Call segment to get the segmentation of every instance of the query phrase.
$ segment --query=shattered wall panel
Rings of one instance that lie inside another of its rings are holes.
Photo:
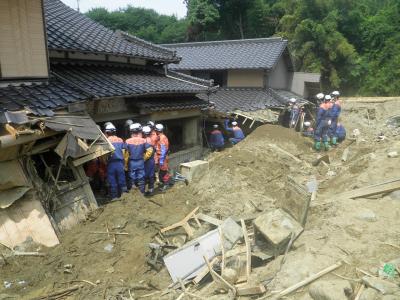
[[[6,209],[0,209],[0,242],[8,247],[12,248],[30,239],[35,243],[43,245],[47,247],[51,247],[59,244],[59,240],[43,207],[39,200],[35,198],[33,192],[27,192],[25,196]]]

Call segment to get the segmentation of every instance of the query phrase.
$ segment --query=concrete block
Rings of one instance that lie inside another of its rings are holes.
[[[236,243],[239,239],[243,238],[243,232],[241,226],[240,226],[231,218],[227,218],[221,225],[220,227],[224,237],[224,245],[225,249],[231,249]]]
[[[363,283],[369,287],[374,289],[380,292],[381,294],[386,295],[391,295],[397,293],[399,293],[400,291],[399,287],[395,283],[391,282],[378,278],[374,277],[364,276],[362,279]]]
[[[257,230],[267,241],[270,245],[274,251],[275,256],[276,255],[283,252],[287,243],[290,239],[292,232],[294,232],[296,238],[303,231],[303,227],[293,218],[287,213],[281,209],[276,209],[278,210],[271,211],[261,215],[254,220],[254,225]]]
[[[180,166],[180,173],[185,177],[186,177],[189,182],[196,182],[204,176],[209,170],[209,163],[206,161],[200,160],[196,160],[191,162],[186,163],[182,163]]]
[[[344,280],[321,280],[315,282],[310,285],[309,292],[310,296],[315,300],[348,300],[348,296],[352,294],[352,288],[349,282]]]

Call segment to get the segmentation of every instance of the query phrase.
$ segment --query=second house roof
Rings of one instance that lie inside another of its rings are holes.
[[[175,50],[182,59],[179,64],[169,66],[170,69],[179,70],[211,70],[234,69],[270,69],[274,67],[283,53],[287,50],[288,41],[278,37],[272,38],[247,39],[243,40],[230,40],[207,42],[184,43],[178,44],[165,44],[164,47]]]

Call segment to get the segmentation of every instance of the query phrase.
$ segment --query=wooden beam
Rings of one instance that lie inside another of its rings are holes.
[[[196,215],[198,219],[211,224],[217,226],[221,225],[224,222],[215,218],[202,213],[198,213],[200,214],[196,214]]]
[[[247,282],[249,281],[251,270],[251,246],[249,240],[247,231],[245,223],[243,219],[241,219],[241,223],[244,239],[246,247],[246,276]]]
[[[219,281],[220,282],[233,292],[234,296],[235,296],[237,292],[235,286],[232,285],[226,281],[223,277],[218,274],[213,270],[211,265],[206,256],[203,257],[208,267],[210,273],[215,281]]]
[[[295,161],[299,163],[300,163],[304,162],[292,154],[281,148],[275,144],[268,144],[269,147],[287,156],[291,158]]]
[[[260,284],[261,285],[253,286],[236,286],[237,290],[237,295],[240,296],[246,296],[264,294],[266,291],[266,287],[265,289],[264,285]]]
[[[398,179],[393,179],[386,182],[357,189],[350,191],[337,195],[337,197],[351,198],[351,199],[363,197],[367,197],[385,193],[389,193],[396,190],[400,189],[400,179],[396,178]]]

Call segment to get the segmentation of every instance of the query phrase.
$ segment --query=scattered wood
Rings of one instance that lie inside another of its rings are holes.
[[[317,159],[312,162],[313,167],[314,166],[318,166],[321,162],[328,164],[330,164],[330,158],[328,154],[321,156],[317,158]]]
[[[292,231],[290,240],[286,248],[283,259],[281,261],[280,266],[280,270],[285,261],[288,253],[292,245],[295,238],[296,236],[294,231],[293,233]]]
[[[394,191],[400,189],[400,179],[396,178],[397,179],[390,180],[386,182],[380,183],[373,185],[357,189],[340,194],[337,196],[341,197],[355,199],[353,198],[367,197],[375,195],[389,193]]]
[[[347,147],[343,152],[341,160],[344,162],[346,162],[348,158],[349,152],[349,147]]]
[[[365,288],[365,286],[363,283],[358,290],[358,291],[354,299],[355,300],[359,300]]]
[[[211,224],[215,226],[218,226],[222,224],[224,222],[215,218],[202,213],[198,213],[200,214],[196,214],[196,215],[198,219]]]
[[[16,256],[37,256],[44,257],[45,255],[45,253],[35,252],[27,252],[13,251],[13,255]]]
[[[269,147],[272,148],[277,151],[289,157],[298,163],[301,163],[304,162],[292,154],[281,148],[275,144],[268,144]]]
[[[105,234],[109,236],[110,234],[113,235],[130,235],[130,233],[124,232],[116,232],[108,231],[104,232],[98,231],[92,231],[94,232],[89,232],[89,234]]]
[[[196,222],[200,228],[201,225],[196,215],[197,210],[198,212],[199,207],[197,207],[185,217],[185,218],[178,222],[174,224],[167,227],[161,229],[160,232],[163,233],[164,233],[170,230],[174,229],[178,227],[183,227],[189,238],[192,238],[194,234],[193,231],[192,227],[189,225],[188,221],[193,218],[194,220],[195,218]]]
[[[137,299],[146,298],[154,296],[158,294],[162,293],[162,291],[158,291],[151,293],[140,296],[137,296]]]
[[[221,274],[224,274],[225,266],[225,255],[224,238],[223,233],[221,227],[218,228],[219,233],[221,248]]]
[[[326,274],[342,266],[342,262],[339,262],[335,264],[313,275],[284,290],[278,293],[273,299],[279,299],[293,292],[302,287],[307,285],[312,282]],[[264,297],[260,297],[259,300],[263,299],[267,299]]]
[[[192,280],[194,284],[196,284],[200,283],[201,280],[209,273],[209,269],[207,265],[206,265],[193,280]],[[214,267],[212,266],[220,261],[220,259],[219,257],[215,257],[210,263],[211,267]]]
[[[311,196],[307,198],[304,209],[302,214],[301,221],[302,222],[300,222],[304,229],[307,221],[308,213],[310,208],[311,202],[315,202],[317,194],[317,190],[314,190],[311,194]]]
[[[236,286],[237,288],[237,295],[240,296],[244,296],[257,295],[264,294],[266,291],[266,289],[264,285],[260,284],[256,286],[247,286],[249,285],[243,286]]]
[[[246,280],[249,281],[251,270],[251,246],[249,240],[247,231],[245,223],[243,219],[242,218],[241,223],[242,229],[245,243],[246,249]]]
[[[395,248],[400,250],[400,246],[396,246],[396,245],[389,243],[383,242],[380,244],[385,245],[387,245]]]
[[[60,297],[61,296],[65,296],[83,287],[80,285],[76,285],[71,287],[57,291],[46,295],[35,298],[32,300],[49,299],[56,299]]]
[[[229,283],[221,276],[213,270],[211,265],[206,256],[203,257],[205,261],[210,273],[215,281],[219,281],[220,282],[227,287],[227,289],[233,290],[232,291],[235,296],[237,291],[235,287]]]
[[[86,283],[93,286],[97,286],[96,284],[88,280],[87,280],[81,279],[83,280],[74,280],[70,281],[71,283],[76,282],[81,282]]]

